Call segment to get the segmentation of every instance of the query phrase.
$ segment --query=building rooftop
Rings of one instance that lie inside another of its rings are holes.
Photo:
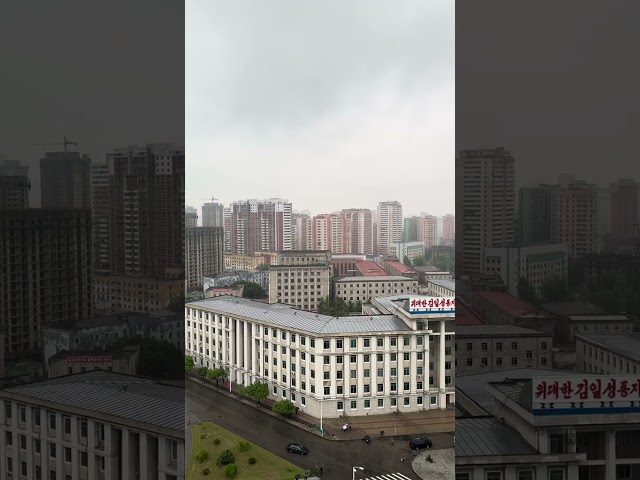
[[[554,314],[566,316],[567,315],[597,315],[605,313],[601,309],[587,302],[577,301],[570,301],[566,302],[559,302],[543,304],[542,308]]]
[[[449,272],[441,271],[440,269],[436,267],[431,265],[426,265],[428,266],[419,266],[413,267],[416,271],[426,273],[452,274]]]
[[[579,335],[576,337],[585,340],[607,350],[640,363],[640,334],[635,333],[624,335],[590,334]]]
[[[72,351],[62,350],[53,355],[49,360],[50,363],[55,360],[78,357],[102,357],[129,358],[134,355],[139,351],[139,347],[134,345],[128,345],[119,349],[97,349],[86,351]]]
[[[488,336],[486,337],[507,336],[551,336],[551,334],[539,331],[512,325],[489,324],[479,325],[462,325],[456,324],[455,332],[457,337],[465,337],[463,336],[477,337]],[[456,310],[456,318],[458,312]]]
[[[403,276],[392,276],[388,275],[384,276],[380,276],[374,275],[374,276],[340,277],[336,278],[335,282],[352,282],[350,283],[358,282],[377,281],[382,282],[405,281],[411,281],[411,279]]]
[[[475,325],[485,325],[486,323],[476,312],[471,309],[457,297],[455,323],[457,331],[458,326]]]
[[[370,261],[363,260],[356,262],[356,267],[362,275],[367,276],[388,276],[388,273],[381,267],[377,263]]]
[[[261,303],[249,299],[223,296],[186,303],[187,307],[197,308],[256,320],[265,324],[293,329],[318,335],[327,334],[363,334],[379,332],[412,331],[410,327],[393,315],[333,317],[296,309],[288,305],[276,303],[272,304]]]
[[[385,262],[388,266],[393,268],[404,274],[413,273],[418,273],[411,267],[409,267],[400,262],[396,261],[389,260]]]
[[[139,377],[103,371],[92,371],[3,389],[2,391],[24,397],[26,402],[30,399],[49,402],[68,408],[85,410],[126,420],[144,423],[151,426],[184,431],[184,389],[159,383]]]
[[[428,282],[441,287],[447,289],[451,290],[455,292],[456,286],[456,281],[451,279],[429,279]]]
[[[458,417],[456,421],[456,436],[455,453],[456,457],[500,456],[505,455],[532,455],[537,453],[535,449],[529,445],[515,429],[500,422],[493,417],[476,417],[470,418]]]
[[[532,318],[551,318],[551,315],[545,311],[514,296],[502,291],[474,291],[474,295],[487,301],[512,317],[517,318],[529,317]]]
[[[633,322],[628,316],[624,315],[569,315],[569,319],[572,321],[584,322],[585,321],[598,321],[596,322],[610,321],[614,322],[615,321],[624,321]]]

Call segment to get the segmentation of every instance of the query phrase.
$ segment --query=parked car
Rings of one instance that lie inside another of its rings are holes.
[[[296,443],[292,443],[287,446],[287,450],[291,453],[295,453],[305,455],[307,455],[309,451],[308,448]]]
[[[432,443],[430,439],[426,437],[422,436],[424,437],[414,437],[410,439],[409,444],[410,448],[417,450],[417,449],[426,448],[430,448],[432,447]]]

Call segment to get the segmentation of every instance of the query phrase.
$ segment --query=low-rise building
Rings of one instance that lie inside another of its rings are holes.
[[[368,302],[374,297],[394,295],[404,295],[417,294],[417,281],[406,277],[398,276],[364,276],[362,277],[351,277],[335,278],[333,284],[334,298],[341,298],[347,303]]]
[[[546,333],[511,325],[459,325],[456,318],[456,371],[458,375],[510,369],[521,367],[536,368],[546,368],[552,366],[552,336]]]
[[[103,349],[88,352],[84,351],[61,351],[49,359],[48,372],[49,378],[52,378],[95,370],[111,371],[129,375],[136,375],[139,361],[140,351],[139,346],[133,345],[129,345],[117,350]]]
[[[418,266],[413,268],[419,273],[419,283],[422,285],[427,285],[428,280],[449,280],[453,279],[453,273],[445,271],[440,271],[437,267],[431,266]]]
[[[626,315],[622,314],[618,315],[569,315],[568,317],[570,332],[570,339],[572,343],[575,342],[576,336],[581,335],[588,335],[592,334],[599,335],[612,335],[617,336],[625,334],[632,334],[634,327],[634,321]]]
[[[207,289],[204,293],[204,298],[213,298],[221,296],[243,297],[244,285],[239,285],[235,287],[211,287]]]
[[[356,275],[357,267],[357,263],[361,262],[366,260],[366,255],[350,254],[332,254],[331,258],[331,262],[333,269],[333,274],[336,276],[349,276]]]
[[[227,368],[232,381],[240,385],[247,385],[258,380],[269,384],[270,397],[274,399],[288,399],[304,412],[315,417],[338,417],[342,415],[370,415],[400,411],[420,411],[428,409],[444,409],[455,400],[453,358],[451,351],[456,300],[406,296],[390,302],[391,315],[332,317],[299,310],[283,304],[266,304],[249,300],[223,297],[186,304],[186,353],[193,356],[197,366]]]
[[[397,257],[392,257],[393,259],[384,257],[379,259],[380,265],[387,273],[388,275],[395,276],[404,276],[418,280],[419,278],[419,272],[408,266],[394,259]]]
[[[419,257],[424,257],[425,251],[425,241],[407,241],[405,242],[397,242],[389,244],[389,254],[398,258],[399,262],[403,263],[406,257],[412,262]]]
[[[148,312],[165,310],[171,301],[177,297],[184,297],[184,279],[182,275],[177,278],[162,278],[139,276],[131,276],[108,274],[99,274],[95,276],[94,289],[95,309],[102,312]]]
[[[364,261],[358,261],[356,264],[356,276],[364,277],[383,276],[389,276],[387,272],[379,265],[375,261],[366,260]]]
[[[591,334],[584,334],[576,335],[576,365],[578,371],[611,375],[637,375],[640,371],[640,334],[628,333],[623,335]]]
[[[248,271],[255,270],[262,265],[268,265],[268,261],[263,254],[249,255],[240,255],[224,254],[224,267],[225,271]]]
[[[449,279],[432,279],[427,281],[427,294],[434,296],[454,296],[456,284],[455,280]]]
[[[101,371],[94,371],[0,389],[0,421],[3,433],[0,437],[0,478],[7,479],[108,479],[134,480],[138,479],[183,480],[185,467],[184,448],[184,389],[136,377]]]

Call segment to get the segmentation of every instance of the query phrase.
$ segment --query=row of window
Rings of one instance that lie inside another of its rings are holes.
[[[535,468],[531,467],[525,467],[517,470],[517,480],[536,480]],[[502,470],[492,469],[485,470],[483,480],[506,480],[506,476]],[[548,480],[565,480],[565,469],[561,468],[550,468],[548,475]],[[456,471],[455,480],[471,480],[478,477],[473,475],[472,472],[462,472]]]

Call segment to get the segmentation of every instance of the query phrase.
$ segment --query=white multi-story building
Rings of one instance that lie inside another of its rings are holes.
[[[244,386],[256,381],[268,382],[271,398],[289,400],[306,413],[315,417],[337,417],[341,415],[365,415],[431,409],[444,409],[454,401],[454,371],[452,367],[451,347],[455,309],[455,300],[412,296],[403,296],[385,303],[394,314],[370,316],[333,317],[297,310],[283,304],[266,304],[246,299],[220,297],[186,304],[186,353],[193,356],[197,366],[226,368],[233,382]],[[428,307],[436,300],[442,301],[442,307]]]
[[[55,479],[74,480],[90,479],[105,480],[115,479],[128,480],[146,479],[169,480],[184,480],[184,389],[160,384],[147,379],[103,371],[94,371],[0,389],[0,423],[2,427],[0,438],[0,478],[43,480]]]
[[[389,255],[389,245],[392,243],[397,243],[402,241],[403,225],[403,216],[402,205],[397,201],[379,202],[377,213],[377,253],[380,255]]]
[[[422,241],[412,241],[410,242],[394,242],[389,245],[389,255],[397,257],[399,261],[403,264],[405,257],[412,261],[419,257],[424,257],[425,253],[425,243]]]
[[[417,280],[401,276],[363,276],[359,277],[346,277],[334,280],[334,298],[341,298],[347,303],[366,302],[375,297],[393,295],[404,295],[417,294],[418,282]]]

